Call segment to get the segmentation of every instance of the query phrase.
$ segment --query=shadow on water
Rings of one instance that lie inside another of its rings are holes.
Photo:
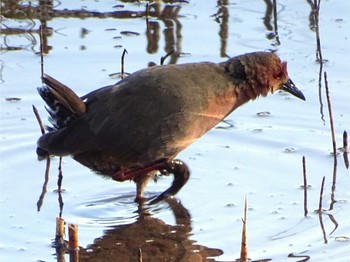
[[[191,225],[191,216],[187,209],[178,201],[174,198],[167,198],[164,202],[154,205],[140,204],[132,216],[132,220],[137,220],[130,224],[130,218],[123,217],[105,218],[101,220],[95,219],[95,223],[119,224],[105,231],[103,236],[95,238],[94,243],[79,249],[79,260],[73,259],[73,261],[107,261],[135,261],[159,261],[215,261],[214,257],[222,255],[223,251],[215,248],[211,248],[197,244],[195,240],[189,239],[192,230]],[[133,200],[134,195],[126,195],[115,198],[97,200],[84,204],[84,208],[97,208],[116,202],[122,205],[135,204]],[[56,251],[57,261],[64,261],[64,255],[70,252],[67,243],[62,239],[56,239],[52,246]],[[48,160],[46,167],[44,181],[41,194],[37,203],[38,212],[43,205],[49,178],[50,160]],[[166,224],[163,220],[154,217],[154,214],[166,209],[170,210],[175,219],[175,225]],[[61,220],[63,216],[63,201],[61,190],[57,190],[58,195],[59,217]],[[61,179],[58,179],[58,188],[62,181],[62,170],[58,169],[61,175]]]
[[[95,238],[94,243],[84,248],[80,248],[78,253],[79,259],[74,258],[73,261],[107,261],[144,261],[185,261],[215,261],[214,257],[222,255],[223,251],[215,248],[211,248],[197,244],[195,240],[189,239],[192,230],[191,225],[191,216],[187,209],[178,201],[174,198],[168,198],[158,205],[154,205],[140,204],[132,216],[132,219],[120,216],[112,218],[94,219],[95,223],[100,224],[119,224],[105,231],[103,236]],[[125,195],[115,198],[97,200],[83,204],[84,208],[98,208],[103,207],[111,203],[118,203],[122,205],[134,205],[134,195]],[[64,261],[65,254],[70,253],[72,260],[72,255],[66,242],[56,236],[53,246],[56,252],[57,261]],[[43,205],[49,179],[50,160],[48,159],[45,172],[43,187],[37,204],[38,212]],[[153,215],[166,209],[170,210],[175,219],[175,225],[171,225],[166,223]],[[59,215],[59,219],[63,219],[63,199],[61,190],[57,190],[58,195]],[[63,176],[61,168],[59,168],[58,188],[60,188]],[[137,220],[131,224],[129,220]],[[163,207],[166,203],[167,207]]]
[[[224,254],[220,249],[210,248],[196,244],[196,241],[189,239],[191,235],[191,218],[187,209],[179,202],[174,198],[166,199],[166,203],[174,216],[175,220],[175,225],[167,224],[160,219],[153,217],[148,207],[144,206],[140,206],[137,211],[138,217],[134,223],[115,226],[111,229],[106,230],[102,237],[95,239],[94,243],[81,250],[79,256],[82,261],[104,261],[108,257],[109,261],[142,261],[143,258],[146,261],[216,261],[212,258]]]

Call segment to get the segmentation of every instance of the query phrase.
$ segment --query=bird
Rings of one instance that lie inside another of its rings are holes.
[[[70,156],[75,160],[99,174],[109,177],[119,182],[133,180],[136,184],[136,203],[144,200],[144,192],[149,181],[159,175],[167,175],[172,174],[174,178],[170,187],[159,195],[153,198],[152,203],[156,203],[176,194],[186,183],[190,176],[189,167],[181,160],[176,158],[178,154],[214,127],[233,111],[249,101],[265,96],[278,90],[283,90],[302,100],[306,100],[303,94],[288,76],[287,63],[283,61],[273,52],[254,52],[236,56],[222,62],[202,62],[154,66],[134,72],[115,84],[100,88],[80,97],[68,87],[45,73],[42,77],[43,84],[37,91],[45,102],[51,125],[46,127],[48,131],[38,139],[36,152],[40,160],[53,156]]]

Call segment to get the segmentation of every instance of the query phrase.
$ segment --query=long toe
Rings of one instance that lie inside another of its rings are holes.
[[[166,172],[173,174],[174,178],[174,179],[171,186],[157,197],[151,200],[150,204],[154,204],[164,200],[165,199],[176,194],[187,182],[190,176],[190,172],[188,166],[180,160],[176,159],[177,160],[172,160],[167,163],[167,167],[165,169]]]

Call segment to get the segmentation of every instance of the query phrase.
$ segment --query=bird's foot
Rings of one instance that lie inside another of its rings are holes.
[[[181,160],[176,159],[166,162],[166,166],[164,168],[161,172],[163,174],[173,174],[174,178],[172,185],[166,190],[158,196],[151,199],[150,204],[154,204],[164,200],[165,199],[176,194],[187,182],[189,178],[190,174],[189,168],[188,168],[186,164],[181,161]]]

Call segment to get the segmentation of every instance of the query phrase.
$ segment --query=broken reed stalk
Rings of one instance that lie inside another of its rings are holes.
[[[242,220],[243,224],[242,229],[242,233],[241,248],[240,261],[248,261],[248,254],[247,237],[247,225],[246,227],[247,219],[247,197],[245,197],[244,213],[244,217]]]
[[[78,226],[75,224],[69,224],[68,227],[69,242],[69,246],[70,262],[79,262],[79,254],[78,235]]]
[[[307,184],[306,167],[306,162],[305,157],[304,155],[302,159],[303,169],[303,183],[304,187],[303,185],[304,193],[304,217],[307,217],[308,212],[307,205],[307,190],[308,184]]]
[[[348,151],[348,138],[347,133],[345,130],[343,133],[343,157],[345,165],[345,166],[348,170],[349,166]]]
[[[56,228],[55,243],[57,247],[64,245],[64,241],[65,229],[65,224],[64,219],[60,217],[56,217]]]
[[[124,66],[125,54],[128,53],[126,49],[124,49],[124,50],[121,57],[121,79],[124,79],[125,75],[124,76],[125,72],[124,74],[125,70],[124,72]]]
[[[78,241],[78,225],[74,224],[69,224],[68,226],[69,244],[69,249],[73,250],[77,250],[79,248]]]
[[[329,235],[333,234],[338,227],[339,226],[338,222],[337,222],[332,214],[327,214],[330,220],[334,225],[334,229],[329,233]]]

